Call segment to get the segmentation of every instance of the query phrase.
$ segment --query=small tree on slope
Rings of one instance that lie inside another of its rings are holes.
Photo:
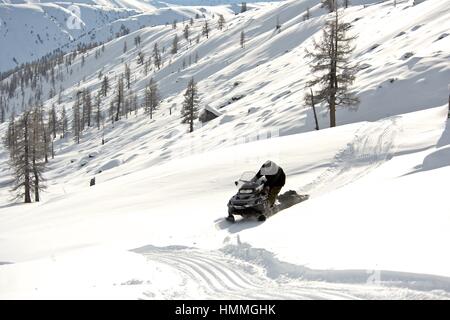
[[[145,112],[149,114],[150,115],[150,119],[152,119],[154,110],[158,107],[159,103],[159,94],[157,85],[155,81],[151,78],[148,86],[145,92]]]
[[[184,99],[183,106],[181,111],[182,117],[182,123],[189,123],[189,132],[193,132],[194,128],[193,124],[195,119],[198,117],[198,106],[199,102],[198,91],[195,83],[192,77],[188,84],[186,91],[184,95]]]

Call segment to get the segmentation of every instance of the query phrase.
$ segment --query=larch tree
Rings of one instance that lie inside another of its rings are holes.
[[[68,128],[68,121],[65,107],[64,105],[61,114],[60,120],[61,128],[62,137],[65,138],[65,135]]]
[[[158,70],[160,69],[162,60],[161,59],[161,55],[159,50],[158,45],[157,43],[154,44],[153,53],[153,61],[155,66]]]
[[[101,108],[101,93],[102,92],[98,91],[95,101],[96,111],[95,117],[96,121],[97,129],[100,130],[100,127],[102,119]]]
[[[202,33],[208,40],[209,34],[209,27],[208,22],[206,19],[202,29]]]
[[[49,112],[49,130],[50,130],[53,137],[53,139],[55,139],[57,134],[57,131],[59,127],[56,110],[55,105],[56,104],[53,104]]]
[[[176,54],[178,51],[178,36],[176,33],[172,42],[172,46],[171,51],[172,54]]]
[[[150,119],[152,119],[154,110],[156,110],[159,104],[160,99],[158,87],[156,82],[151,77],[148,87],[146,88],[145,95],[145,111],[150,115]]]
[[[314,101],[316,104],[324,102],[328,105],[330,116],[330,127],[336,127],[336,108],[342,106],[351,107],[359,104],[359,99],[352,93],[349,88],[354,81],[358,66],[351,63],[350,59],[351,55],[355,48],[350,44],[356,39],[356,35],[350,36],[346,35],[351,28],[351,24],[341,21],[342,16],[339,10],[336,10],[333,18],[325,23],[322,33],[322,39],[318,42],[314,40],[313,45],[313,51],[306,50],[307,57],[311,58],[310,69],[316,78],[308,82],[308,88],[315,88],[314,97]],[[306,93],[306,104],[310,104],[311,98],[311,93]]]
[[[189,24],[186,24],[184,28],[183,35],[186,41],[188,41],[189,40],[190,30]]]
[[[183,104],[181,112],[182,118],[182,124],[189,124],[189,132],[194,132],[194,120],[198,118],[198,109],[199,101],[198,90],[193,77],[188,84],[186,91],[185,91]]]
[[[221,30],[224,28],[226,20],[225,22],[225,20],[224,16],[221,14],[219,14],[218,25],[218,29]]]
[[[123,75],[120,75],[117,85],[116,96],[115,102],[116,104],[116,111],[115,120],[116,122],[119,121],[121,113],[123,107],[124,99],[124,84]]]
[[[91,93],[89,88],[86,88],[83,92],[83,117],[82,121],[84,125],[86,123],[89,128],[91,126],[92,110],[92,100]],[[84,128],[84,126],[85,125],[81,126]]]
[[[107,76],[105,75],[103,78],[101,89],[102,94],[105,98],[107,95],[107,93],[110,87],[109,82],[109,80]]]
[[[73,115],[72,128],[74,140],[75,140],[78,145],[80,142],[81,134],[82,130],[82,126],[81,107],[80,96],[82,93],[80,90],[78,93],[77,91],[76,99],[73,106]]]
[[[127,89],[130,89],[131,83],[131,70],[128,64],[125,64],[124,67],[125,71],[124,69],[124,76],[126,81],[127,87]]]
[[[13,143],[13,152],[10,151],[10,161],[12,169],[13,169],[14,183],[12,190],[16,195],[17,199],[23,197],[25,203],[31,203],[32,179],[32,165],[30,145],[30,130],[32,119],[31,112],[26,110],[15,124],[14,122],[14,127],[15,135]]]
[[[32,187],[36,203],[40,201],[40,191],[45,188],[44,184],[43,173],[45,165],[48,161],[48,135],[43,117],[44,114],[42,106],[36,106],[31,113],[30,132],[30,148],[31,158],[32,180]]]

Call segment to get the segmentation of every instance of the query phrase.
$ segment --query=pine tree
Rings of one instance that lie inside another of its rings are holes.
[[[193,18],[191,16],[190,21],[190,25],[193,26],[194,22]]]
[[[194,132],[194,121],[198,116],[198,106],[199,102],[198,91],[195,82],[192,77],[188,84],[186,91],[184,95],[184,99],[183,106],[181,111],[182,119],[182,123],[189,123],[189,132]]]
[[[341,15],[338,9],[335,13],[334,18],[326,23],[323,30],[322,38],[320,42],[313,41],[314,52],[307,50],[307,57],[313,58],[310,66],[312,73],[316,75],[316,78],[308,83],[308,86],[313,88],[317,87],[314,97],[315,103],[327,102],[330,113],[330,127],[336,126],[336,108],[340,106],[356,106],[360,100],[349,91],[349,86],[353,83],[357,70],[357,66],[350,65],[350,56],[354,49],[350,44],[357,36],[347,36],[347,33],[351,27],[350,23],[340,22]],[[311,99],[310,94],[306,94],[306,101],[308,104]]]
[[[241,48],[244,48],[245,46],[245,34],[243,30],[242,29],[240,36],[240,42]]]
[[[123,53],[126,53],[127,51],[127,43],[125,40],[123,47]]]

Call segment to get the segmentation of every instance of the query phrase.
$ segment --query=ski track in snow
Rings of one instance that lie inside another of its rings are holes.
[[[395,116],[384,120],[371,123],[363,123],[355,134],[355,138],[344,148],[337,153],[329,167],[311,182],[300,189],[299,193],[309,194],[313,196],[319,195],[340,188],[361,178],[392,158],[392,156],[395,151],[395,138],[398,128]]]
[[[135,250],[144,255],[149,263],[160,263],[172,268],[173,272],[182,276],[181,291],[174,288],[164,294],[167,299],[180,298],[189,299],[190,295],[186,288],[190,284],[197,287],[195,291],[195,298],[222,299],[343,299],[353,299],[406,298],[433,299],[448,298],[448,294],[444,291],[418,291],[405,288],[372,285],[363,282],[351,284],[343,283],[335,283],[323,281],[308,281],[304,279],[281,276],[274,277],[266,274],[267,270],[262,266],[238,258],[221,251],[207,251],[196,249],[182,249],[170,247],[161,248],[151,246]],[[152,292],[147,290],[142,293],[143,298],[151,299],[156,295]],[[298,270],[304,270],[303,266],[298,266]],[[304,278],[308,278],[307,272]]]

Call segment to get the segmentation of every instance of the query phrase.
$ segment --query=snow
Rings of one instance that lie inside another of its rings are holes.
[[[450,12],[446,0],[429,0],[413,7],[411,1],[400,2],[395,9],[391,2],[359,1],[346,10],[346,20],[355,21],[354,31],[359,34],[353,60],[367,66],[359,72],[354,88],[361,100],[358,110],[338,109],[338,127],[329,129],[326,109],[318,106],[320,131],[314,131],[313,112],[302,105],[305,84],[312,77],[304,59],[304,49],[318,36],[326,15],[313,0],[259,4],[254,10],[234,16],[223,5],[211,10],[227,11],[227,29],[221,32],[212,25],[210,38],[192,46],[181,40],[179,53],[173,56],[165,55],[163,69],[145,76],[135,62],[138,49],[149,55],[155,41],[168,49],[175,33],[170,26],[144,27],[105,44],[105,52],[96,60],[91,50],[82,69],[80,56],[74,61],[72,75],[64,80],[63,104],[70,110],[74,93],[82,87],[99,88],[97,73],[110,74],[113,88],[125,61],[131,64],[134,72],[133,89],[141,97],[151,75],[157,80],[164,100],[152,119],[140,114],[104,127],[105,145],[101,144],[102,130],[88,129],[77,146],[71,138],[55,140],[56,158],[50,162],[45,175],[49,182],[41,202],[27,205],[11,202],[9,192],[11,177],[6,165],[7,151],[0,147],[0,298],[179,299],[191,298],[270,299],[450,299],[450,262],[448,255],[450,217],[445,185],[450,177],[449,161],[450,129],[447,125],[450,37],[438,38],[447,31]],[[256,171],[267,158],[277,162],[288,174],[285,189],[310,194],[310,199],[283,211],[264,222],[242,221],[232,224],[224,221],[227,200],[235,193],[234,181],[245,171]],[[221,115],[187,135],[186,125],[180,124],[179,112],[186,83],[193,76],[198,83],[202,106],[216,108]],[[179,71],[182,59],[199,52],[199,62]],[[245,50],[239,47],[239,38],[243,24],[248,38]],[[300,14],[310,6],[313,19],[303,22]],[[274,33],[274,19],[279,15],[283,31]],[[134,48],[133,39],[138,34],[142,39],[141,48]],[[202,29],[199,21],[192,29],[193,37]],[[89,188],[89,180],[95,176],[97,185]],[[127,53],[122,52],[124,40],[130,45]],[[10,102],[19,107],[21,98],[17,97]],[[103,101],[106,110],[112,95]],[[55,99],[44,102],[48,108]],[[0,127],[3,134],[7,123]]]

